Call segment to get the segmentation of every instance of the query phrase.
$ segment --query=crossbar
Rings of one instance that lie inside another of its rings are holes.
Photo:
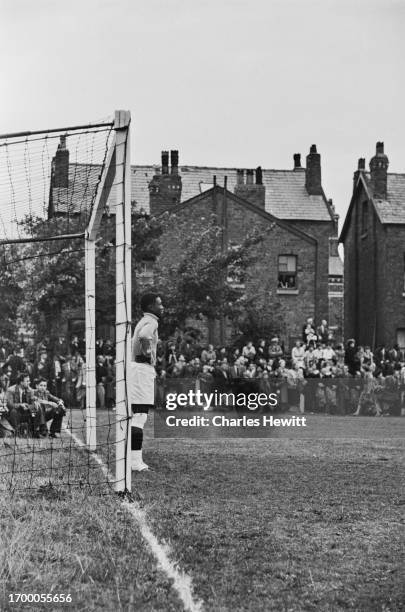
[[[104,127],[113,127],[115,122],[106,122],[108,123],[87,124],[83,125],[49,129],[45,130],[27,131],[4,134],[0,134],[0,139],[3,139],[19,137],[26,137],[34,135],[54,133],[59,132],[63,132]]]

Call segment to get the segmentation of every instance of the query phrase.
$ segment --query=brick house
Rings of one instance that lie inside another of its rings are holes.
[[[370,161],[370,172],[365,172],[365,158],[359,159],[358,168],[354,175],[353,194],[339,240],[344,244],[345,306],[345,336],[354,338],[362,345],[366,344],[374,348],[380,345],[392,346],[397,343],[403,348],[405,344],[405,174],[388,173],[389,160],[384,151],[384,143],[378,142],[376,146],[376,153]]]
[[[226,225],[229,241],[237,243],[255,225],[275,225],[270,238],[267,242],[262,265],[253,271],[248,282],[250,292],[260,286],[261,290],[265,287],[267,308],[271,309],[281,305],[284,315],[283,340],[288,344],[301,335],[302,325],[307,317],[312,316],[318,325],[322,319],[327,319],[338,340],[342,338],[343,266],[337,250],[337,217],[331,200],[325,198],[321,178],[321,158],[314,144],[306,158],[306,168],[302,167],[300,154],[295,154],[293,167],[287,170],[259,169],[255,170],[179,165],[178,151],[171,151],[169,165],[169,151],[162,152],[161,166],[131,166],[131,179],[132,201],[138,209],[157,216],[165,211],[174,211],[179,221],[179,229],[175,241],[168,235],[162,238],[162,252],[174,257],[173,244],[181,245],[181,238],[187,234],[187,220],[190,215],[204,217],[201,211],[211,209],[215,199],[222,223]],[[53,164],[49,215],[70,214],[88,208],[89,190],[85,185],[80,188],[80,176],[88,182],[98,180],[99,168],[70,163],[64,140],[58,148]],[[139,281],[151,283],[153,271],[149,262],[144,262],[144,270]],[[208,334],[212,340],[225,339],[227,333],[217,327]]]
[[[289,170],[268,170],[259,168],[255,171],[230,168],[178,166],[178,151],[171,151],[169,167],[169,152],[162,152],[162,167],[136,166],[132,168],[132,182],[133,198],[137,206],[157,215],[169,210],[176,214],[178,225],[175,236],[169,235],[163,238],[162,251],[174,258],[181,245],[183,236],[187,235],[187,225],[191,217],[194,224],[199,217],[206,221],[209,211],[217,210],[221,225],[225,226],[228,243],[238,243],[253,226],[273,225],[273,230],[266,242],[263,257],[251,272],[246,288],[247,292],[266,292],[266,309],[282,309],[284,322],[281,334],[287,345],[301,335],[302,325],[307,317],[312,316],[317,323],[324,319],[328,320],[338,340],[342,338],[343,286],[343,266],[337,250],[337,217],[331,200],[327,200],[322,188],[320,155],[313,144],[307,157],[306,169],[302,167],[299,154],[294,154],[294,167]],[[209,334],[212,341],[225,340],[227,333],[217,328]],[[226,181],[226,188],[218,186]]]

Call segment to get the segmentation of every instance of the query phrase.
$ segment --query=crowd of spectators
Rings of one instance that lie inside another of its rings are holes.
[[[166,393],[186,391],[194,387],[207,392],[215,390],[219,393],[255,393],[278,394],[277,406],[268,409],[284,411],[294,407],[300,411],[336,414],[371,415],[400,414],[405,412],[405,351],[397,346],[379,347],[373,351],[367,346],[358,346],[352,338],[344,344],[334,342],[333,334],[324,319],[317,327],[310,317],[302,327],[302,336],[288,352],[277,336],[226,346],[202,345],[191,335],[180,333],[174,338],[158,343],[156,369],[157,373],[156,388],[157,407],[164,407]],[[0,342],[0,403],[3,396],[3,407],[7,404],[6,396],[9,388],[21,384],[21,375],[25,375],[28,386],[38,401],[40,385],[51,396],[46,401],[74,408],[85,408],[85,343],[77,335],[68,339],[60,335],[55,341],[46,336],[37,346],[14,346],[5,341]],[[96,394],[98,407],[113,409],[115,398],[115,349],[112,341],[98,338],[96,342]],[[42,418],[41,428],[51,413]]]
[[[278,337],[259,339],[256,343],[249,341],[234,347],[215,347],[211,344],[202,347],[190,337],[184,336],[168,342],[159,342],[157,354],[157,405],[163,407],[167,391],[187,391],[192,381],[196,381],[198,388],[208,391],[216,389],[220,392],[247,393],[276,393],[278,397],[277,407],[268,409],[284,411],[294,407],[302,411],[336,414],[369,415],[401,414],[405,407],[405,351],[396,346],[379,348],[373,352],[369,346],[357,346],[352,338],[344,344],[334,342],[333,333],[324,319],[317,328],[310,317],[303,326],[301,338],[296,341],[291,351],[287,351]]]

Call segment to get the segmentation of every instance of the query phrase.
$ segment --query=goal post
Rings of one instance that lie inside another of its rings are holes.
[[[129,374],[131,359],[131,243],[131,185],[130,140],[129,127],[131,118],[129,111],[116,111],[114,128],[116,132],[116,267],[116,480],[115,487],[117,492],[131,491],[131,450],[130,429],[132,416],[129,392]]]
[[[117,492],[131,491],[130,432],[131,410],[129,399],[129,382],[128,377],[131,358],[131,220],[130,135],[129,130],[131,118],[129,111],[115,111],[114,136],[101,177],[98,194],[94,204],[85,239],[86,244],[85,252],[86,288],[85,306],[86,310],[86,442],[89,450],[93,451],[97,449],[96,428],[96,350],[95,326],[96,312],[95,289],[95,245],[99,225],[113,186],[115,187],[115,246],[116,268],[116,308],[115,339],[116,355],[115,362],[116,396],[115,403],[116,409],[115,472],[115,488]]]

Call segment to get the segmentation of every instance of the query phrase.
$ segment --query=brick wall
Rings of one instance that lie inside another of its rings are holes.
[[[396,342],[396,336],[398,328],[405,328],[405,299],[403,295],[404,273],[405,227],[400,225],[382,225],[372,205],[363,189],[359,189],[352,209],[349,226],[344,240],[345,316],[345,337],[354,337],[359,344],[375,346],[382,344],[391,345]],[[363,202],[368,206],[367,221],[364,225]]]
[[[378,254],[378,305],[378,342],[391,345],[397,342],[397,330],[405,327],[404,270],[405,234],[405,227],[400,225],[386,225],[379,231]]]
[[[315,244],[281,226],[275,224],[270,234],[258,245],[254,247],[259,257],[257,262],[246,278],[246,291],[249,296],[256,295],[260,303],[264,302],[269,312],[281,312],[283,316],[282,328],[279,333],[287,344],[290,336],[300,336],[305,319],[315,314],[315,261],[316,253]],[[212,190],[182,207],[176,212],[177,224],[162,236],[162,257],[178,258],[182,251],[182,244],[187,234],[187,229],[191,223],[196,227],[200,226],[202,232],[208,226],[210,216],[215,209],[219,219],[223,218],[223,199],[222,190],[217,189],[215,202]],[[239,202],[228,192],[226,199],[226,228],[228,241],[237,244],[256,226],[265,227],[273,224],[272,219],[259,213],[252,207],[246,206]],[[278,258],[279,254],[293,254],[297,256],[297,268],[298,294],[280,294],[277,287],[278,281]],[[218,335],[218,327],[215,325],[214,334]],[[217,337],[211,339],[215,342],[220,342]],[[328,248],[324,257],[328,258]]]
[[[335,225],[332,220],[330,222],[304,221],[295,221],[291,222],[294,226],[317,239],[318,243],[317,272],[317,290],[315,314],[315,320],[318,325],[322,319],[329,320],[329,305],[328,292],[329,270],[329,238],[336,235]]]

